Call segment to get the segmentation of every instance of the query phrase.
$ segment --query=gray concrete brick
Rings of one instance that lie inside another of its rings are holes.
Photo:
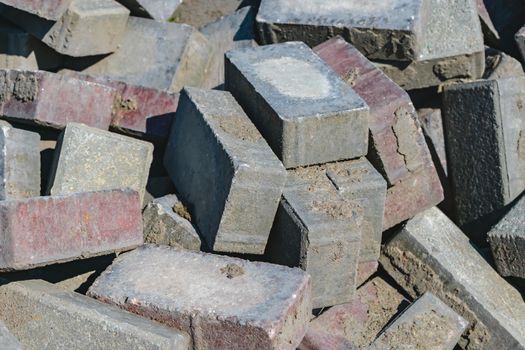
[[[454,198],[456,215],[456,222],[460,225],[471,225],[481,220],[487,215],[509,203],[525,189],[525,145],[525,106],[525,76],[494,80],[487,80],[447,86],[444,91],[443,104],[443,112],[449,171]]]
[[[188,335],[135,315],[76,293],[67,291],[41,280],[28,280],[0,285],[0,317],[18,338],[26,350],[54,349],[59,350],[77,350],[84,349],[103,350],[110,349],[121,350],[134,349],[151,350],[184,350],[189,349],[189,339]]]
[[[515,35],[515,40],[518,46],[518,48],[523,59],[524,61],[525,59],[525,27],[524,25]]]
[[[209,249],[220,251],[256,254],[263,254],[286,177],[285,169],[239,105],[228,92],[185,88],[181,94],[175,120],[165,154],[164,164],[178,192],[179,198],[188,208],[201,237]]]
[[[467,54],[483,51],[483,39],[477,9],[471,0],[402,0],[388,1],[376,0],[365,2],[358,0],[312,0],[307,2],[296,0],[262,0],[257,19],[261,39],[264,44],[287,41],[303,41],[312,46],[318,45],[334,35],[341,35],[369,58],[386,60],[421,61]]]
[[[445,175],[447,174],[447,160],[445,142],[443,123],[441,109],[425,108],[417,111],[418,117],[423,131],[426,137],[430,151],[436,155],[442,170]]]
[[[176,9],[180,4],[183,0],[116,0],[120,3],[125,6],[131,11],[131,15],[141,17],[150,18],[160,22],[164,22],[168,21]]]
[[[0,343],[1,345],[3,350],[23,350],[22,346],[19,341],[15,338],[7,328],[4,323],[0,321]]]
[[[301,267],[312,276],[312,287],[313,307],[317,308],[345,303],[353,299],[355,292],[363,223],[363,214],[362,207],[366,205],[358,200],[350,200],[341,195],[322,169],[315,167],[298,168],[288,171],[288,179],[274,222],[266,250],[266,256],[270,262],[284,265]]]
[[[10,199],[36,197],[40,195],[40,135],[37,133],[14,128],[5,121],[0,121],[0,200]]]
[[[525,196],[522,196],[512,207],[508,213],[489,231],[488,238],[496,266],[499,273],[504,276],[511,276],[525,278]]]
[[[247,49],[232,50],[226,53],[225,86],[236,98],[286,167],[291,168],[359,157],[367,153],[368,139],[368,108],[365,102],[347,85],[313,52],[304,43],[294,42]]]
[[[254,262],[223,256],[185,251],[169,247],[146,245],[132,252],[119,256],[115,261],[94,283],[88,291],[88,295],[193,334],[193,349],[200,350],[204,349],[255,350],[275,349],[294,350],[305,334],[311,311],[310,277],[301,270],[259,262]]]
[[[432,208],[409,220],[405,227],[384,247],[380,262],[384,269],[414,298],[428,291],[434,294],[469,322],[469,326],[459,343],[462,348],[475,349],[491,349],[495,348],[518,349],[525,349],[525,303],[518,291],[506,282],[482,257],[468,238],[455,224],[436,208]]]
[[[191,223],[191,217],[185,207],[178,199],[176,195],[168,195],[163,197],[155,199],[148,204],[143,212],[144,234],[144,239],[146,243],[152,243],[173,246],[195,251],[199,251],[201,246],[201,241],[195,229]]]
[[[0,15],[9,20],[14,22],[28,32],[59,53],[65,55],[76,57],[99,55],[114,52],[117,48],[123,36],[129,16],[129,10],[113,0],[73,0],[60,18],[55,21],[50,21],[5,5],[0,8]]]
[[[486,64],[485,72],[483,75],[483,79],[491,79],[495,80],[503,78],[508,78],[520,76],[525,76],[523,68],[520,61],[509,55],[501,51],[492,48],[488,48],[485,50]]]
[[[153,145],[133,138],[75,123],[69,123],[61,135],[55,149],[54,161],[48,187],[48,192],[53,195],[60,195],[81,192],[120,188],[130,188],[138,192],[142,203],[144,196],[145,188],[152,159]]]
[[[372,345],[379,343],[389,349],[396,349],[404,347],[408,345],[417,349],[450,350],[454,349],[461,335],[468,326],[468,322],[438,298],[431,293],[427,292],[415,301],[379,335]]]
[[[21,10],[38,16],[50,20],[58,20],[68,8],[72,0],[2,0],[1,3]]]
[[[257,0],[215,0],[211,1],[207,0],[183,0],[173,15],[172,20],[178,23],[185,23],[193,26],[197,28],[202,27],[234,12],[242,6],[247,5],[256,5]]]

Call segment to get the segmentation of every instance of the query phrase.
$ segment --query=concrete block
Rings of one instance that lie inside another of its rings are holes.
[[[256,9],[252,7],[245,7],[231,14],[222,17],[216,21],[206,25],[199,31],[205,35],[209,42],[212,50],[212,54],[210,64],[208,71],[208,76],[202,86],[205,88],[212,88],[223,87],[224,83],[225,68],[224,55],[228,50],[252,47],[258,46],[255,41],[254,25]]]
[[[150,18],[160,22],[164,22],[168,21],[176,9],[180,4],[183,0],[116,0],[120,3],[125,6],[131,11],[131,15],[135,16],[140,17]]]
[[[129,188],[139,192],[140,202],[143,201],[145,189],[152,157],[153,148],[152,144],[125,136],[75,123],[69,123],[61,135],[56,147],[53,166],[47,191],[53,195],[62,195],[78,192],[95,191],[107,189]]]
[[[144,234],[144,239],[146,243],[150,243],[173,246],[195,251],[200,251],[201,241],[196,231],[191,222],[191,216],[183,204],[178,199],[176,195],[168,195],[163,197],[155,199],[147,205],[143,212]]]
[[[304,43],[294,42],[247,49],[238,49],[226,53],[225,86],[236,98],[286,167],[291,168],[359,157],[367,153],[368,139],[368,108],[363,100],[347,85],[315,54]]]
[[[362,286],[357,291],[356,298],[350,303],[335,306],[325,311],[319,316],[311,321],[307,332],[299,349],[304,350],[325,350],[366,349],[369,345],[389,322],[393,318],[410,303],[395,289],[378,276]]]
[[[26,122],[54,128],[64,128],[68,122],[78,122],[94,127],[107,130],[111,122],[112,112],[116,91],[111,88],[98,84],[61,76],[57,74],[41,71],[0,70],[0,114],[7,118],[22,122]]]
[[[0,321],[0,344],[2,345],[2,349],[5,350],[23,350],[22,346],[19,341],[15,338],[7,328],[4,323]]]
[[[37,133],[14,128],[5,121],[0,121],[0,200],[34,197],[40,196],[40,135]]]
[[[509,78],[519,76],[525,76],[525,74],[521,62],[509,55],[501,51],[490,48],[485,49],[486,64],[486,68],[482,79],[491,79],[495,80],[503,78]]]
[[[295,349],[305,333],[311,310],[310,277],[300,270],[269,264],[216,255],[183,251],[175,248],[147,245],[121,256],[97,279],[89,290],[87,295],[192,334],[192,350],[210,349],[252,350],[277,349],[288,350]]]
[[[525,62],[525,27],[524,25],[515,35],[515,40],[518,46],[521,56]]]
[[[68,8],[72,0],[2,0],[1,3],[38,16],[39,17],[50,20],[59,20]]]
[[[459,343],[462,348],[475,349],[490,349],[494,348],[515,349],[525,348],[525,303],[518,291],[501,278],[483,258],[468,238],[442,213],[436,208],[432,208],[409,220],[405,227],[385,246],[379,263],[413,298],[426,292],[431,292],[469,322],[469,326]]]
[[[0,271],[31,269],[35,267],[111,253],[134,248],[143,243],[139,195],[133,190],[113,190],[73,194],[65,196],[40,197],[24,199],[0,201],[0,209],[2,216],[1,229]]]
[[[499,273],[504,276],[511,276],[525,278],[525,196],[522,196],[512,207],[508,213],[489,231],[488,238],[496,266]]]
[[[20,340],[25,349],[29,350],[52,349],[91,349],[95,350],[114,349],[122,350],[127,349],[148,350],[152,349],[165,350],[185,350],[189,348],[189,339],[188,335],[135,315],[76,293],[67,291],[41,280],[29,280],[25,281],[7,283],[0,286],[0,317]]]
[[[420,297],[411,305],[384,330],[377,338],[372,345],[379,343],[389,349],[396,349],[405,347],[408,344],[416,349],[432,349],[453,350],[458,342],[462,334],[468,326],[468,322],[438,298],[431,293],[427,292]]]
[[[68,62],[68,66],[75,70],[81,70],[87,74],[123,81],[129,84],[169,91],[178,92],[185,86],[200,86],[205,78],[211,54],[207,39],[200,33],[190,26],[173,23],[162,23],[143,18],[131,17],[128,22],[124,36],[120,43],[119,49],[113,54],[102,58],[91,59],[85,62],[74,60]],[[141,56],[141,61],[135,58]]]
[[[364,202],[348,199],[341,195],[322,169],[315,167],[299,168],[288,171],[288,179],[274,222],[266,250],[266,256],[270,262],[283,265],[300,267],[312,276],[312,289],[313,307],[317,308],[346,303],[353,299],[356,287],[357,267],[360,256]]]
[[[425,108],[417,111],[418,118],[427,141],[431,154],[435,154],[439,163],[439,165],[445,175],[447,174],[447,160],[442,116],[441,109]]]
[[[449,170],[456,214],[456,221],[460,226],[471,225],[484,219],[482,218],[508,204],[525,189],[525,106],[525,76],[494,80],[486,80],[449,86],[445,88],[443,99],[443,109]]]
[[[188,208],[193,220],[207,248],[211,250],[252,254],[263,254],[286,178],[286,171],[258,131],[229,92],[185,88],[181,94],[180,103],[165,154],[164,164],[178,192],[179,198]]]
[[[8,6],[3,5],[0,9],[0,15],[18,25],[54,50],[61,54],[76,57],[80,57],[107,54],[115,51],[119,45],[125,30],[129,15],[129,10],[113,0],[73,0],[60,18],[50,21]]]
[[[499,34],[494,25],[486,8],[484,0],[476,0],[478,15],[480,19],[483,36],[485,41],[492,46],[496,46],[500,38]]]
[[[336,37],[314,48],[315,52],[348,84],[360,95],[370,108],[369,123],[370,135],[368,159],[382,174],[388,182],[388,188],[383,225],[383,229],[389,228],[413,216],[420,211],[435,205],[443,199],[443,192],[413,105],[407,93],[397,85],[369,61],[354,47],[340,37]]]
[[[182,0],[181,4],[178,6],[171,19],[175,22],[180,23],[185,23],[193,26],[197,28],[202,27],[219,19],[220,18],[231,14],[241,7],[247,5],[256,5],[257,0],[216,0],[212,1],[206,0]]]
[[[376,0],[365,2],[358,0],[311,0],[306,3],[300,0],[262,0],[257,19],[260,39],[264,44],[287,41],[303,41],[311,47],[317,45],[334,36],[341,35],[369,58],[374,59],[405,61],[422,61],[475,53],[483,50],[483,39],[477,11],[475,4],[469,0],[402,0],[388,1]]]

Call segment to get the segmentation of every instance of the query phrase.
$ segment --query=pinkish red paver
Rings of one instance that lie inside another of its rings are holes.
[[[78,193],[65,196],[37,197],[26,199],[0,201],[0,266],[0,271],[22,270],[55,263],[79,259],[119,251],[131,249],[143,243],[141,212],[141,205],[138,193],[131,190],[110,190],[104,191]]]

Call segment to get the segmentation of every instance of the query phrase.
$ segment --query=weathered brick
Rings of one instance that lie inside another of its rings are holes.
[[[496,45],[500,39],[499,33],[494,26],[491,19],[486,7],[484,0],[476,0],[477,9],[479,18],[480,18],[481,26],[485,42],[486,42],[492,46],[496,46]]]
[[[409,220],[405,227],[385,246],[380,262],[384,269],[413,297],[420,295],[428,291],[433,293],[469,322],[469,327],[464,334],[465,338],[458,343],[462,348],[475,349],[521,349],[525,347],[525,304],[519,292],[498,275],[479,253],[469,239],[442,213],[436,208],[432,208]]]
[[[164,22],[168,21],[176,9],[180,4],[183,0],[116,0],[120,3],[125,6],[131,11],[131,15],[139,17],[151,18],[160,22]]]
[[[14,128],[5,121],[0,121],[0,200],[32,197],[36,197],[40,195],[40,137],[38,133],[23,130]]]
[[[97,279],[89,290],[88,295],[187,332],[193,335],[193,349],[227,349],[231,350],[270,349],[292,350],[297,346],[305,333],[311,310],[310,289],[310,277],[300,270],[264,263],[247,261],[230,257],[183,251],[175,248],[147,245],[121,256]]]
[[[73,0],[2,0],[1,3],[21,10],[25,12],[31,13],[45,19],[52,20],[56,20],[60,19],[63,14],[67,9],[72,1]]]
[[[518,46],[518,48],[523,59],[524,61],[525,59],[525,27],[524,25],[515,35],[515,40]]]
[[[339,335],[335,335],[313,330],[309,328],[306,334],[301,343],[296,350],[356,350],[357,348],[349,340],[344,337]]]
[[[230,14],[234,12],[239,8],[245,5],[256,5],[257,0],[216,0],[212,1],[206,0],[182,0],[182,2],[177,8],[172,17],[172,20],[179,23],[185,23],[198,28],[215,21],[222,17]]]
[[[525,196],[522,196],[513,206],[510,210],[488,233],[488,239],[496,265],[498,272],[504,276],[511,276],[525,278]]]
[[[64,196],[38,197],[34,198],[0,201],[1,223],[0,270],[20,270],[114,252],[133,248],[143,243],[140,204],[137,192],[129,190],[104,191],[80,193]]]
[[[75,123],[69,123],[62,133],[56,146],[53,167],[48,186],[48,192],[54,195],[61,195],[81,192],[120,188],[131,188],[139,193],[140,201],[143,201],[145,189],[152,157],[153,148],[152,144],[129,137]]]
[[[25,281],[7,283],[0,286],[0,319],[4,321],[27,350],[54,349],[133,349],[184,350],[188,349],[190,341],[188,335],[135,315],[76,293],[67,291],[41,280],[29,280]]]
[[[379,265],[378,261],[370,261],[366,262],[359,262],[358,267],[357,274],[357,278],[356,282],[357,286],[361,285],[369,279],[377,270]]]
[[[467,54],[483,51],[483,39],[476,7],[471,0],[414,0],[374,1],[349,0],[345,1],[331,0],[312,0],[307,2],[296,0],[262,0],[257,19],[261,40],[264,44],[287,41],[303,41],[312,46],[318,45],[332,36],[341,35],[370,58],[388,60],[421,61]]]
[[[486,65],[484,76],[483,74],[483,79],[493,79],[495,80],[503,78],[508,78],[520,76],[525,76],[525,74],[521,62],[509,55],[501,51],[491,48],[485,49]]]
[[[229,92],[185,88],[181,94],[180,103],[165,154],[164,164],[178,192],[179,198],[188,208],[194,223],[208,248],[218,251],[258,254],[263,254],[286,177],[286,171],[265,141]]]
[[[195,251],[200,251],[201,241],[197,233],[191,223],[191,217],[185,207],[178,199],[176,195],[168,195],[154,200],[147,205],[143,212],[144,232],[144,238],[146,243],[152,243],[173,246]]]
[[[346,42],[340,37],[336,37],[314,48],[315,52],[346,82],[360,95],[370,108],[369,123],[370,135],[368,159],[383,175],[388,182],[388,187],[383,225],[383,229],[389,228],[440,202],[443,198],[443,191],[413,105],[407,93],[392,81],[354,47]]]
[[[482,221],[486,216],[508,204],[520,194],[525,188],[525,77],[520,77],[492,80],[487,80],[447,86],[444,91],[443,104],[443,112],[449,171],[449,175],[454,196],[456,223],[470,226]]]
[[[425,108],[417,111],[418,118],[425,136],[426,137],[430,152],[436,156],[439,163],[436,167],[439,166],[444,174],[447,175],[447,161],[445,143],[443,124],[441,109]]]
[[[359,157],[366,154],[368,142],[368,108],[362,99],[347,85],[316,55],[303,43],[294,42],[253,48],[232,50],[226,53],[225,82],[226,89],[231,91],[287,168],[316,164]]]
[[[0,321],[0,343],[1,345],[3,350],[23,350],[22,346],[19,341],[15,338],[7,328],[4,323]]]
[[[77,122],[102,129],[108,129],[112,116],[112,110],[116,92],[114,89],[98,84],[61,76],[57,74],[41,71],[0,70],[0,114],[7,118],[11,118],[18,121],[34,123],[55,128],[64,128],[68,122]]]
[[[15,23],[53,49],[61,54],[76,57],[99,55],[114,52],[117,48],[123,36],[129,16],[129,10],[112,0],[73,0],[60,18],[50,21],[5,5],[0,8],[0,15]]]

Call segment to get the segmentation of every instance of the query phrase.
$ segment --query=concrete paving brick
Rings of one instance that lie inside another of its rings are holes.
[[[155,199],[147,205],[143,212],[144,234],[144,239],[146,243],[150,243],[166,245],[178,247],[194,251],[199,251],[201,246],[201,241],[195,229],[191,223],[191,217],[185,207],[178,199],[176,195],[169,195]]]
[[[494,25],[486,8],[484,0],[476,0],[478,15],[480,19],[483,36],[485,41],[492,46],[496,46],[500,38],[499,34]]]
[[[130,249],[143,243],[142,228],[139,197],[135,191],[127,190],[104,191],[81,193],[64,196],[38,197],[34,198],[0,201],[0,209],[2,216],[0,271],[30,269],[39,266],[68,261]]]
[[[73,0],[67,9],[59,19],[50,21],[5,5],[0,8],[0,15],[18,25],[35,37],[59,53],[74,57],[80,57],[107,54],[115,51],[121,42],[129,16],[129,10],[113,0]]]
[[[209,250],[254,254],[262,254],[265,248],[286,177],[285,169],[236,101],[228,92],[185,88],[181,94],[179,107],[165,153],[164,164],[178,192],[179,198],[188,208],[194,223]]]
[[[443,123],[441,109],[425,108],[417,111],[418,118],[427,141],[430,151],[436,155],[440,166],[444,174],[447,175],[447,162]]]
[[[30,350],[51,349],[64,350],[68,349],[75,350],[85,349],[102,350],[109,349],[122,350],[129,349],[154,350],[184,350],[189,349],[189,336],[154,322],[92,299],[83,295],[67,291],[42,280],[28,280],[0,285],[0,317],[20,340],[25,349]]]
[[[90,296],[187,332],[193,335],[193,349],[227,349],[231,350],[270,349],[290,350],[296,348],[305,333],[311,312],[310,277],[303,271],[275,265],[210,254],[190,252],[169,247],[147,245],[127,254],[120,255],[115,261],[94,283],[88,292]]]
[[[525,278],[525,196],[522,196],[512,207],[508,213],[488,232],[488,239],[496,265],[498,272],[504,276],[511,276]]]
[[[256,5],[257,0],[216,0],[212,1],[206,0],[182,0],[182,3],[177,8],[172,17],[172,21],[179,23],[185,23],[193,26],[197,28],[202,27],[219,19],[220,18],[231,14],[241,7],[249,5]]]
[[[131,11],[131,15],[135,16],[140,17],[150,18],[160,22],[164,22],[168,21],[176,9],[180,4],[183,0],[116,0],[120,3],[125,6]]]
[[[53,165],[48,187],[48,193],[55,195],[61,195],[79,192],[94,191],[107,189],[130,188],[138,192],[142,204],[149,171],[152,159],[153,145],[133,138],[75,123],[69,123],[61,134],[56,147]]]
[[[0,121],[0,200],[21,198],[36,197],[40,195],[40,135],[37,133],[14,128],[5,121]]]
[[[368,108],[363,100],[347,85],[317,56],[304,43],[294,42],[247,49],[232,50],[226,53],[225,86],[236,98],[286,167],[291,168],[359,157],[367,154],[368,138]]]
[[[494,348],[517,349],[525,349],[525,304],[519,292],[498,275],[479,253],[468,238],[455,224],[436,208],[432,208],[409,220],[405,227],[385,246],[380,261],[384,269],[414,298],[428,291],[434,294],[469,322],[469,326],[459,343],[462,348],[473,349],[490,349]]]
[[[59,20],[64,13],[68,8],[72,0],[2,0],[1,3],[35,15],[39,17],[44,18],[50,20]]]
[[[379,343],[389,349],[394,349],[403,348],[409,344],[412,348],[424,350],[453,350],[458,342],[461,335],[468,326],[468,322],[454,311],[442,301],[431,293],[427,292],[420,297],[411,305],[384,330],[377,338],[372,345]]]
[[[335,306],[325,311],[319,316],[311,321],[307,332],[299,349],[304,350],[337,350],[366,349],[393,317],[410,304],[403,296],[380,277],[376,277],[359,288],[355,299],[350,303]]]
[[[0,343],[1,345],[3,350],[23,350],[22,346],[19,341],[15,338],[7,328],[4,323],[0,321]]]
[[[207,39],[200,33],[190,26],[173,23],[161,23],[149,19],[130,17],[124,36],[120,43],[119,49],[113,54],[100,59],[91,59],[86,62],[73,60],[68,63],[69,68],[80,70],[87,74],[123,81],[129,84],[169,91],[178,92],[185,86],[200,86],[205,79],[210,59],[211,51]],[[141,56],[141,60],[134,59]]]
[[[447,86],[443,98],[443,111],[449,170],[455,205],[456,222],[461,226],[470,225],[483,219],[486,215],[507,205],[525,189],[525,77],[520,77],[492,80],[487,80]]]
[[[509,78],[519,76],[525,76],[525,73],[520,61],[505,53],[501,51],[490,48],[485,49],[486,65],[484,76],[483,74],[483,79],[491,79],[495,80],[503,78]]]
[[[383,229],[387,229],[413,216],[420,211],[437,204],[443,199],[443,192],[413,105],[408,94],[391,80],[368,60],[354,47],[340,37],[336,37],[314,48],[315,52],[347,83],[360,95],[370,108],[369,123],[370,135],[368,159],[383,175],[388,182],[389,187],[386,200]]]
[[[0,114],[9,119],[55,128],[64,128],[68,122],[77,122],[102,129],[108,129],[112,116],[112,112],[116,91],[111,88],[101,85],[42,71],[0,70]]]
[[[525,61],[525,27],[524,25],[515,35],[515,40],[518,46],[519,51],[520,51],[521,56]]]
[[[386,60],[421,61],[467,54],[483,51],[483,39],[477,9],[471,0],[398,0],[392,1],[374,0],[365,2],[358,0],[311,0],[307,2],[296,0],[262,0],[257,19],[261,40],[264,44],[287,41],[303,41],[310,46],[318,45],[333,36],[341,35],[355,46],[369,58]]]

